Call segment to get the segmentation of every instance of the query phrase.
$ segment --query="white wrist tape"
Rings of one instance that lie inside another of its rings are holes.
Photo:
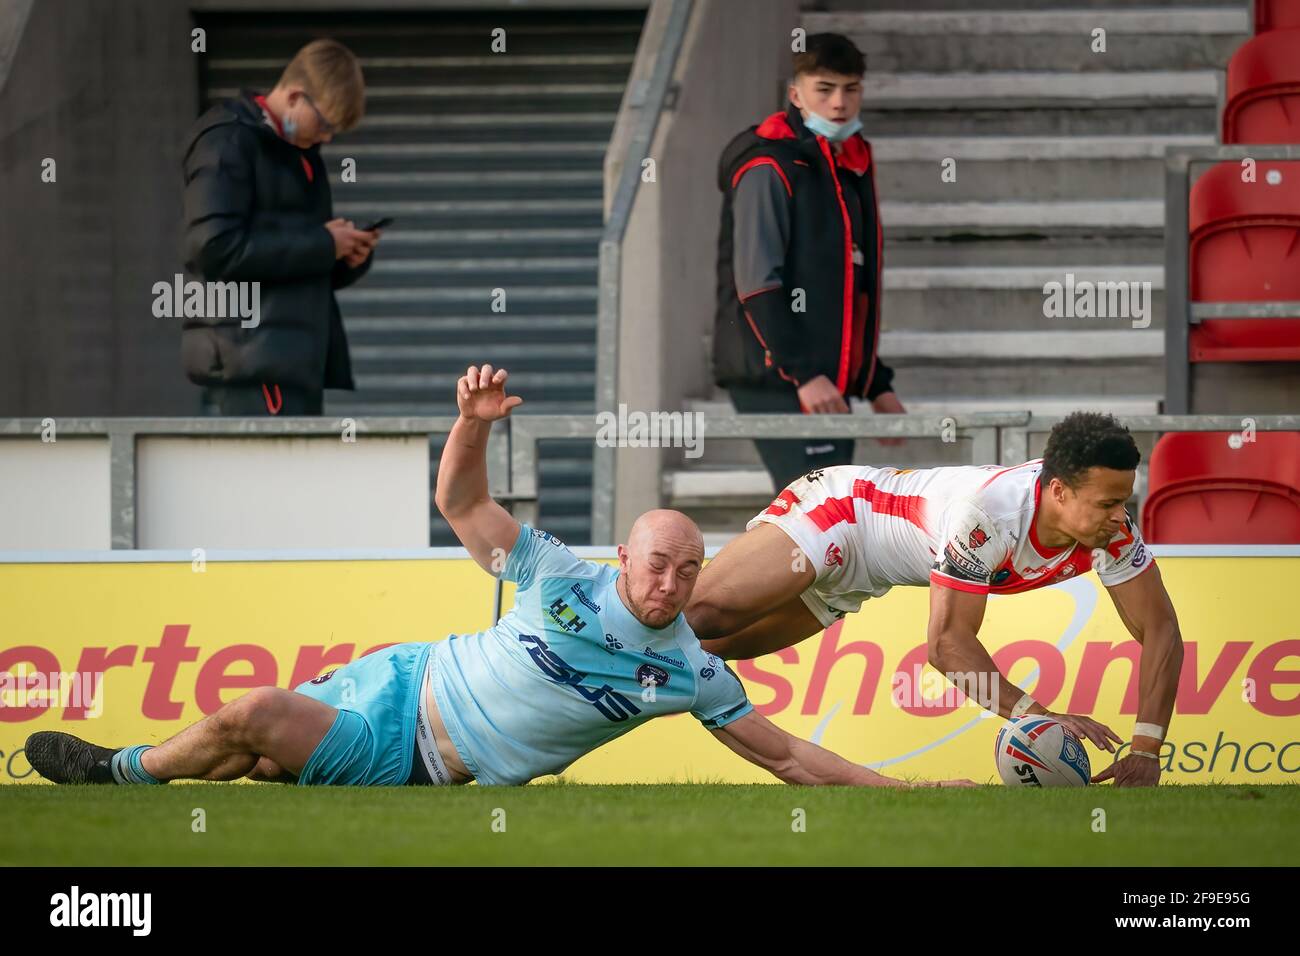
[[[1011,718],[1019,717],[1027,712],[1029,708],[1035,704],[1034,700],[1027,692],[1013,707],[1010,714]]]
[[[1165,730],[1162,726],[1150,723],[1144,723],[1140,722],[1135,724],[1134,735],[1146,736],[1161,740],[1163,740],[1165,734]]]

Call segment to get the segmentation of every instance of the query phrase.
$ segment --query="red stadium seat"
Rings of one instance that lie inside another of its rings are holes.
[[[1300,0],[1255,0],[1255,15],[1254,31],[1257,35],[1271,30],[1300,28]]]
[[[1228,64],[1222,138],[1226,144],[1300,144],[1300,29],[1276,29],[1255,36],[1245,42],[1233,55]]]
[[[1234,441],[1235,432],[1168,433],[1157,442],[1150,459],[1147,496],[1142,511],[1142,535],[1149,542],[1167,544],[1300,544],[1300,432],[1260,432],[1253,434],[1255,441]]]
[[[1192,187],[1189,202],[1189,268],[1191,301],[1198,302],[1300,301],[1300,162],[1257,162],[1254,182],[1242,182],[1243,167],[1237,161],[1217,164],[1200,177]],[[1274,319],[1209,319],[1191,327],[1189,334],[1189,360],[1195,362],[1300,361],[1300,318]]]

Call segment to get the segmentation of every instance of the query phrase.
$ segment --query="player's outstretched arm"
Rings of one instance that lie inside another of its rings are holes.
[[[1159,751],[1170,724],[1183,662],[1183,645],[1176,614],[1157,567],[1153,565],[1137,577],[1107,589],[1120,617],[1131,634],[1142,646],[1139,667],[1139,697],[1137,724],[1129,754],[1094,777],[1093,783],[1113,779],[1118,786],[1156,785],[1160,775]]]
[[[506,416],[523,401],[518,397],[505,395],[506,370],[486,365],[481,367],[471,366],[457,382],[457,401],[460,414],[448,437],[438,468],[435,503],[461,542],[480,566],[494,575],[500,574],[519,534],[520,524],[489,495],[486,451],[491,423]]]
[[[909,788],[916,785],[888,777],[849,761],[830,751],[787,733],[759,714],[753,711],[711,733],[741,757],[770,772],[786,783],[805,785],[873,786]],[[950,780],[934,784],[940,786],[976,786],[967,780]]]
[[[1099,748],[1114,752],[1113,743],[1122,743],[1121,738],[1107,726],[1086,716],[1055,713],[1036,702],[1021,700],[1028,695],[1003,675],[978,637],[987,602],[987,594],[965,591],[931,583],[930,592],[930,612],[927,635],[929,663],[952,683],[982,706],[1004,718],[1025,714],[1042,714],[1051,716],[1078,736],[1089,740]],[[992,699],[980,699],[988,694]]]

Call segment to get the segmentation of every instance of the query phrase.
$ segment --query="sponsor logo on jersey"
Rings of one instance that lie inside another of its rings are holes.
[[[968,539],[971,550],[977,550],[989,541],[989,537],[978,524],[970,533]]]
[[[580,683],[588,676],[583,672],[578,671],[552,650],[540,636],[520,633],[518,639],[525,647],[530,657],[546,677],[556,683],[569,687],[589,702],[610,721],[619,722],[640,713],[639,709],[627,698],[605,683],[598,689],[589,688]]]
[[[669,681],[669,673],[665,669],[652,664],[643,663],[638,666],[636,672],[636,682],[643,687],[652,686],[657,688],[665,686]]]
[[[816,469],[807,473],[804,477],[805,480],[811,482],[821,480],[824,474],[824,469]]]
[[[781,515],[786,514],[793,505],[799,502],[799,498],[789,488],[785,488],[771,503],[764,513],[770,515]]]
[[[322,675],[310,680],[310,683],[316,685],[322,684],[332,678],[336,672],[336,670],[332,670]]]
[[[943,560],[938,564],[938,570],[942,573],[962,579],[982,583],[988,580],[989,573],[986,567],[976,560],[969,559],[960,553],[952,541],[945,547]]]
[[[558,548],[564,546],[563,542],[546,531],[539,529],[532,529],[533,536],[541,539]]]
[[[1131,563],[1131,567],[1136,568],[1140,568],[1146,563],[1147,557],[1147,553],[1142,543],[1138,543],[1132,553]]]
[[[580,633],[586,626],[586,622],[560,598],[556,598],[547,609],[547,614],[562,630],[572,633]]]
[[[576,597],[579,602],[597,614],[601,614],[601,607],[588,598],[579,585],[575,583],[571,588],[571,591]]]
[[[662,661],[680,669],[685,669],[686,665],[684,661],[656,653],[647,645],[643,651],[644,655],[654,659]]]
[[[717,673],[718,669],[723,666],[721,660],[714,655],[708,653],[706,666],[701,669],[700,674],[701,678],[707,681],[712,679]]]
[[[611,654],[615,654],[617,650],[623,649],[624,645],[616,638],[611,634],[605,633],[604,638],[605,642],[604,646],[604,650]]]
[[[826,550],[824,558],[824,562],[827,567],[838,566],[843,566],[844,562],[841,550],[836,544],[831,543]]]

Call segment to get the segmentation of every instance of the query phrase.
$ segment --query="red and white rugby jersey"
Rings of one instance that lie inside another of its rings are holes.
[[[1115,586],[1136,577],[1154,563],[1131,516],[1104,549],[1090,549],[1077,543],[1063,548],[1047,548],[1037,539],[1036,519],[1041,497],[1041,458],[1015,467],[996,470],[990,477],[984,468],[985,480],[975,489],[950,496],[942,513],[939,536],[931,543],[936,555],[929,577],[931,583],[977,593],[1014,593],[1056,583],[1095,568],[1104,586]]]
[[[977,593],[1013,593],[1052,584],[1096,568],[1104,586],[1114,586],[1137,576],[1153,562],[1131,518],[1106,548],[1093,550],[1079,545],[1058,549],[1045,547],[1036,538],[1035,523],[1040,495],[1041,458],[1018,466],[962,466],[911,470],[850,466],[822,469],[792,483],[750,527],[763,520],[783,527],[806,553],[819,559],[818,588],[830,594],[881,595],[893,586],[935,584]]]

